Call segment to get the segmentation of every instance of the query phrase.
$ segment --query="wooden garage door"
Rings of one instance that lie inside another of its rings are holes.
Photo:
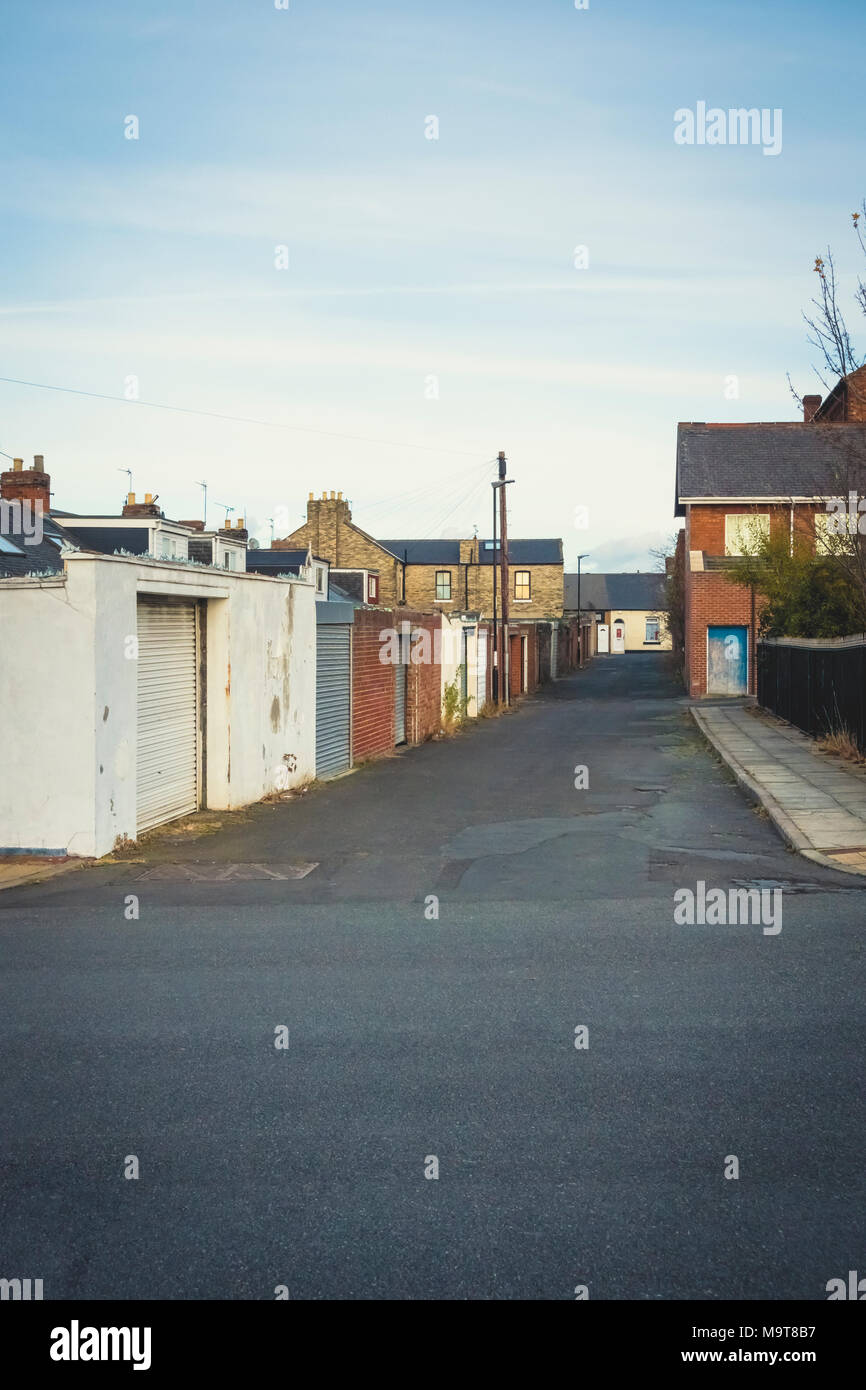
[[[197,611],[195,603],[141,599],[138,606],[137,815],[138,833],[199,808]]]

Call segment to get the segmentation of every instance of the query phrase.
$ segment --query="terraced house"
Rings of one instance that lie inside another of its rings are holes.
[[[274,542],[273,549],[311,547],[314,554],[330,562],[332,581],[367,603],[389,607],[404,603],[418,612],[475,612],[485,619],[493,617],[494,577],[498,592],[500,548],[486,539],[376,539],[357,525],[341,492],[308,495],[306,523],[287,537]],[[509,609],[512,624],[559,620],[563,613],[564,570],[561,539],[509,539]]]

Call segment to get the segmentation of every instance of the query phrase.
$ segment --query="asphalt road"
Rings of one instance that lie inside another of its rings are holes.
[[[864,941],[866,892],[853,878],[815,867],[788,851],[703,745],[661,660],[655,655],[601,659],[510,716],[367,767],[291,802],[261,806],[202,835],[162,833],[137,861],[90,869],[0,896],[0,1169],[0,1276],[43,1278],[45,1298],[272,1298],[279,1284],[295,1299],[572,1299],[579,1284],[595,1299],[824,1299],[827,1280],[865,1267],[863,1138]],[[782,883],[783,930],[771,936],[758,925],[677,925],[673,894],[702,880],[710,887]],[[241,876],[288,873],[296,864],[318,864],[304,879]],[[139,898],[139,919],[126,918],[128,895]],[[578,765],[587,767],[589,788],[574,788]],[[438,921],[424,916],[429,896],[438,897]],[[575,1047],[575,1028],[588,1028],[588,1048]],[[278,1027],[288,1028],[288,1048],[274,1047]],[[134,1154],[139,1178],[123,1177]]]

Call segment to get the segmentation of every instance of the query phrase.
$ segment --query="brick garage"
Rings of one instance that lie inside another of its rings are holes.
[[[409,663],[407,679],[407,701],[406,722],[407,742],[414,744],[422,743],[435,735],[441,729],[441,664],[439,649],[436,638],[441,632],[441,621],[438,614],[427,615],[398,610],[392,615],[396,621],[410,621],[413,632],[424,630],[428,635],[430,662]]]
[[[382,630],[393,625],[395,615],[389,611],[359,609],[355,610],[352,640],[352,755],[355,762],[381,755],[393,749],[395,729],[395,683],[393,666],[380,660]]]
[[[750,591],[742,587],[733,585],[723,572],[698,572],[691,574],[687,594],[686,617],[686,648],[688,656],[688,679],[690,696],[701,696],[707,692],[707,631],[710,626],[744,625],[748,630],[748,693],[756,693],[754,617],[760,614],[760,595],[756,601],[754,616]]]
[[[431,661],[415,663],[410,660],[407,671],[406,730],[407,744],[418,744],[432,737],[441,728],[441,666],[436,638],[441,626],[439,615],[425,615],[401,608],[384,610],[356,608],[352,636],[352,749],[355,763],[393,751],[395,744],[395,673],[393,664],[379,660],[386,634],[393,630],[400,631],[404,623],[409,625],[412,633],[424,629]],[[413,640],[412,650],[421,650]]]

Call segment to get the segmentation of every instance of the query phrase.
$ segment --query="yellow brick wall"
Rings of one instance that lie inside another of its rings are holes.
[[[304,548],[310,544],[314,554],[330,561],[333,568],[377,570],[380,578],[379,603],[391,605],[402,600],[402,562],[383,549],[352,522],[348,501],[332,494],[318,499],[310,496],[307,506],[307,522],[288,536],[274,542],[275,548]],[[480,610],[485,618],[493,615],[493,565],[477,565],[478,541],[471,539],[459,541],[461,563],[449,565],[406,565],[406,598],[407,606],[421,612]],[[541,619],[562,616],[564,591],[563,564],[512,566],[510,570],[509,616],[516,622],[526,619]],[[514,599],[515,569],[529,569],[531,576],[531,600],[519,602]],[[436,571],[447,568],[451,573],[451,601],[436,602]],[[496,566],[497,606],[501,613],[500,570]],[[469,564],[467,593],[466,563]]]

